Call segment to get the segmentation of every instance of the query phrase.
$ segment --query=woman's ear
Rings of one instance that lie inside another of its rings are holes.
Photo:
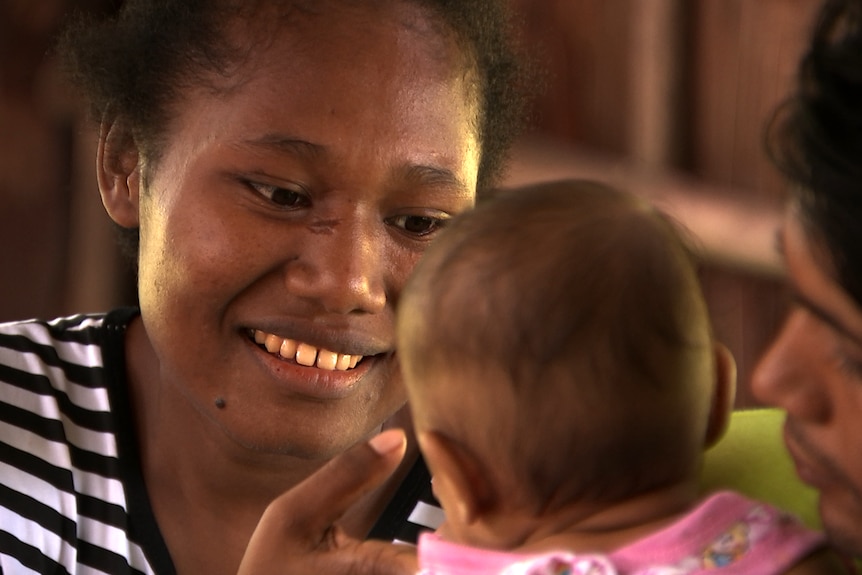
[[[422,452],[433,478],[433,486],[434,494],[443,506],[447,516],[447,522],[463,525],[469,525],[481,520],[486,512],[494,507],[495,499],[493,488],[479,461],[470,452],[446,436],[434,431],[424,431],[419,433],[418,440]]]
[[[140,172],[140,155],[132,134],[124,122],[116,117],[110,118],[106,117],[101,123],[97,156],[97,179],[103,204],[110,217],[119,225],[126,228],[136,228],[139,224],[139,198],[141,181]]]
[[[730,350],[723,344],[716,342],[714,344],[715,384],[713,400],[706,437],[705,446],[710,447],[719,441],[726,431],[735,402],[737,373],[736,363]]]

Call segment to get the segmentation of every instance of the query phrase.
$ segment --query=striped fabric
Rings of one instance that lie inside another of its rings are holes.
[[[143,483],[126,390],[123,334],[128,321],[138,313],[136,309],[120,309],[108,314],[78,315],[47,322],[33,321],[0,324],[0,573],[8,575],[40,573],[111,574],[176,573],[154,518]],[[437,527],[441,513],[433,500],[427,468],[419,460],[370,535],[374,537],[414,543],[420,530]]]

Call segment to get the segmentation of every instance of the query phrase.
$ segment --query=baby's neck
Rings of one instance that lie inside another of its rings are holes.
[[[511,514],[505,525],[493,530],[501,536],[497,542],[488,541],[490,547],[526,553],[534,553],[563,549],[575,552],[587,552],[608,553],[666,527],[692,508],[699,499],[697,485],[692,482],[680,483],[613,503],[591,504],[587,502],[579,502],[539,517],[524,517],[517,513]]]

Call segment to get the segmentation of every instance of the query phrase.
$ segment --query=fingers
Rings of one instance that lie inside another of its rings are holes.
[[[292,563],[290,568],[282,575],[317,575],[324,573],[331,575],[415,575],[418,571],[418,562],[416,548],[411,545],[369,540],[359,542],[355,540],[333,552],[311,554],[302,561]]]
[[[385,431],[366,442],[361,443],[334,458],[314,474],[288,492],[276,499],[269,507],[265,516],[281,534],[287,544],[318,545],[327,537],[333,524],[354,504],[364,495],[380,485],[396,468],[404,455],[406,444],[404,432],[398,428]]]
[[[403,457],[407,445],[403,430],[391,429],[337,456],[304,481],[276,499],[266,509],[248,545],[238,573],[242,575],[299,575],[323,573],[338,574],[409,573],[404,565],[410,565],[410,557],[399,550],[389,549],[377,542],[365,547],[364,543],[346,536],[335,524],[347,510],[391,475]]]
[[[377,541],[365,541],[360,546],[360,556],[366,559],[360,563],[359,574],[378,575],[415,575],[419,569],[416,549],[413,545],[386,543]]]

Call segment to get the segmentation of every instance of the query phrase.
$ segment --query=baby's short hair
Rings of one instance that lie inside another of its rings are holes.
[[[518,484],[535,486],[531,504],[545,506],[575,498],[612,499],[630,495],[692,472],[699,463],[711,400],[713,351],[708,316],[691,253],[679,226],[640,197],[591,181],[562,181],[503,191],[453,222],[418,265],[403,296],[399,319],[399,340],[408,387],[415,409],[432,411],[428,417],[488,461],[488,465],[517,479]],[[478,376],[468,389],[439,391],[447,380],[439,374],[460,372]],[[463,412],[469,404],[500,412],[485,418]],[[427,397],[442,405],[425,405]]]

